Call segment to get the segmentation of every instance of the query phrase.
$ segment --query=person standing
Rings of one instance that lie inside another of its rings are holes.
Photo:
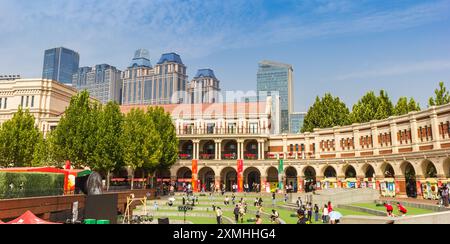
[[[276,194],[274,191],[272,194],[272,207],[275,207],[276,201]]]
[[[302,201],[301,197],[298,197],[297,202],[296,201],[298,209],[300,209],[301,208],[303,204],[302,205]]]
[[[235,220],[236,225],[239,221],[239,218],[240,210],[238,205],[236,205],[233,212],[235,219]]]
[[[319,208],[317,204],[314,205],[314,210],[315,222],[318,222],[319,220]]]
[[[328,219],[329,215],[328,206],[326,205],[324,205],[324,207],[322,211],[322,217],[323,223],[328,223]]]
[[[242,225],[244,223],[245,209],[243,204],[242,203],[239,207],[239,215],[241,222]]]
[[[216,214],[217,224],[220,224],[218,225],[222,224],[222,217],[223,213],[220,207],[217,207],[216,210]]]
[[[329,201],[328,204],[328,213],[334,212],[333,211],[333,209],[331,201]]]
[[[450,206],[449,205],[449,190],[447,185],[445,185],[443,191],[442,189],[442,193],[443,205],[446,207]]]

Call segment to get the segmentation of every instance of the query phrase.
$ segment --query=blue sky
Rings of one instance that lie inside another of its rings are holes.
[[[415,97],[424,108],[439,81],[444,81],[450,87],[450,0],[428,0],[424,1],[402,0],[283,0],[275,1],[253,0],[202,1],[198,0],[64,0],[0,0],[0,74],[20,74],[25,77],[40,77],[44,50],[51,47],[64,46],[78,51],[81,56],[81,65],[88,66],[107,62],[123,70],[129,63],[134,51],[139,48],[148,48],[154,64],[162,53],[175,51],[180,54],[187,65],[190,78],[200,68],[213,68],[224,90],[252,90],[256,88],[256,75],[258,62],[265,59],[293,64],[295,72],[295,110],[304,112],[317,96],[329,92],[342,98],[350,106],[368,90],[386,89],[394,101],[404,95]]]

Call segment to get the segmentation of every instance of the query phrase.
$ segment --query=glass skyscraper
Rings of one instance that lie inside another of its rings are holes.
[[[79,68],[78,72],[73,75],[73,81],[72,85],[79,90],[85,90],[89,91],[90,95],[94,97],[104,104],[110,101],[115,101],[120,104],[121,102],[121,94],[122,86],[121,71],[115,67],[107,64],[102,64],[92,67],[83,67]]]
[[[57,81],[65,84],[72,85],[72,76],[78,71],[80,58],[78,53],[72,50],[63,47],[50,49],[45,51],[43,70],[42,78]]]
[[[306,113],[303,113],[295,112],[290,115],[290,133],[297,134],[299,134],[300,133],[303,126]]]
[[[258,94],[263,94],[261,93],[267,92],[267,96],[275,95],[276,93],[279,97],[280,111],[279,119],[280,123],[279,133],[287,133],[290,131],[289,126],[289,116],[293,111],[293,107],[294,103],[293,98],[293,68],[291,65],[269,61],[263,61],[259,63],[259,69],[257,75],[257,88]]]

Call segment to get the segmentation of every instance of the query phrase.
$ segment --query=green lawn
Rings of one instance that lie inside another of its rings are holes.
[[[407,215],[417,215],[433,213],[433,212],[434,211],[425,209],[410,207],[406,207],[405,205],[405,207],[408,211]],[[376,206],[376,204],[374,203],[358,203],[356,204],[352,204],[353,206],[357,206],[371,209],[378,210],[384,212],[386,212],[386,208],[383,206]],[[396,206],[394,204],[394,214],[397,215],[401,215]]]

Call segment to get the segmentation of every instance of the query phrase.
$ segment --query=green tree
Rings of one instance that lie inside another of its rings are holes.
[[[91,168],[96,171],[102,172],[106,174],[107,190],[109,190],[110,182],[110,175],[113,170],[123,165],[122,164],[122,151],[121,144],[119,142],[123,127],[123,115],[118,104],[114,102],[109,102],[99,113],[97,118],[98,128],[94,133],[95,143],[96,145],[92,154],[92,164]]]
[[[163,108],[159,107],[149,107],[147,113],[150,118],[153,122],[159,135],[160,140],[163,147],[160,160],[158,165],[154,168],[149,169],[152,174],[152,179],[154,176],[155,170],[159,169],[161,170],[165,169],[169,169],[172,165],[176,163],[178,158],[178,149],[179,141],[176,134],[176,130],[174,125],[170,114],[165,112]],[[152,181],[153,184],[153,178]]]
[[[416,111],[421,111],[420,104],[413,99],[415,98],[410,98],[410,102],[409,100],[408,106],[409,112]]]
[[[56,156],[55,160],[60,161],[70,160],[74,167],[92,166],[94,149],[96,146],[96,132],[98,128],[98,120],[100,105],[90,101],[89,94],[87,91],[82,91],[76,96],[72,97],[70,103],[53,134],[53,141],[55,148],[58,148],[59,152],[54,156]]]
[[[162,144],[153,122],[145,112],[139,109],[132,109],[125,117],[120,143],[122,148],[124,164],[132,170],[132,180],[131,189],[134,189],[134,173],[137,168],[155,168],[161,157],[161,150]]]
[[[377,97],[373,91],[366,93],[353,107],[351,115],[351,119],[352,123],[363,123],[368,122],[372,120],[376,120],[385,119],[389,117],[394,115],[394,107],[387,93],[382,89]]]
[[[18,167],[33,166],[33,158],[36,147],[42,138],[42,134],[35,125],[35,117],[29,113],[29,110],[24,111],[20,106],[18,110],[13,116],[12,119],[7,121],[2,124],[0,132],[0,165],[4,167]]]
[[[350,123],[349,116],[349,110],[345,104],[338,97],[334,97],[327,92],[323,98],[316,97],[316,100],[312,107],[310,107],[305,118],[303,127],[301,132],[312,132],[316,128],[328,128],[330,127],[347,125]]]
[[[400,97],[394,109],[394,115],[398,116],[401,115],[408,114],[409,112],[416,111],[420,111],[420,107],[415,101],[413,98],[410,98],[409,103],[407,97]]]
[[[429,106],[438,106],[442,105],[447,104],[450,102],[450,97],[449,93],[446,88],[443,81],[439,83],[439,88],[435,90],[435,96],[434,98],[432,97],[429,98]]]

